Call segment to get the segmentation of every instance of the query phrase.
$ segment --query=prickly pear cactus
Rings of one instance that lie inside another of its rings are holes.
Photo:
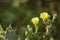
[[[0,40],[5,40],[5,39],[1,34],[0,36]]]
[[[8,40],[18,40],[18,39],[14,30],[14,28],[13,30],[11,26],[9,26],[6,31],[6,36]]]

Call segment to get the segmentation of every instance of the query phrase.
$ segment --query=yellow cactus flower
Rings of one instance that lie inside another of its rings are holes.
[[[35,18],[32,18],[31,22],[35,25],[37,25],[39,21],[39,18],[37,17],[33,17]]]
[[[44,12],[40,14],[40,18],[45,22],[48,18],[49,16],[47,12]]]

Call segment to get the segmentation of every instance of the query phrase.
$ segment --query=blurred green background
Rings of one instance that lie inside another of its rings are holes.
[[[26,36],[23,36],[26,29],[27,24],[31,24],[31,18],[33,17],[37,17],[35,16],[39,17],[41,12],[48,12],[51,16],[51,20],[52,18],[52,14],[57,13],[57,17],[54,23],[55,27],[56,25],[57,31],[57,32],[55,36],[54,35],[55,39],[56,40],[60,40],[60,0],[0,0],[0,23],[5,31],[7,27],[11,24],[14,29],[17,29],[16,34],[22,36],[23,37],[22,39],[24,40],[23,38],[25,37]]]

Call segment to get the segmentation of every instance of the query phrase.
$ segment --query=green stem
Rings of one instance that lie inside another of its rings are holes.
[[[35,24],[35,33],[37,33],[38,32],[38,28]]]

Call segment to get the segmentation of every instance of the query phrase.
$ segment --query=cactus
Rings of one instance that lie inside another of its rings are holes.
[[[13,30],[11,26],[9,26],[6,31],[6,36],[8,40],[18,40],[17,36],[14,30],[14,28]]]
[[[5,40],[5,37],[1,35],[0,36],[0,40]]]

